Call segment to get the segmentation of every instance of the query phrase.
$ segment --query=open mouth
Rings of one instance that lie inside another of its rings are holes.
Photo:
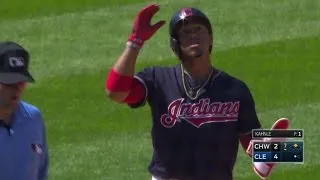
[[[197,43],[193,44],[189,47],[193,48],[197,48],[201,46]]]
[[[200,44],[200,42],[198,41],[191,41],[190,44],[192,46],[199,46]]]

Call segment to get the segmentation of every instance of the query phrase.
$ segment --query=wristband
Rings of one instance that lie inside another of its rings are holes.
[[[126,44],[127,47],[133,49],[137,50],[138,49],[142,47],[136,43],[132,42],[133,41],[128,41]]]
[[[137,45],[141,47],[143,46],[144,42],[142,39],[138,38],[137,38],[135,34],[132,34],[132,36],[131,34],[128,40],[128,41],[132,42],[132,43]]]
[[[109,74],[108,78],[106,82],[106,89],[113,92],[125,92],[129,91],[133,80],[133,77],[122,75],[117,72],[113,69],[112,69]]]

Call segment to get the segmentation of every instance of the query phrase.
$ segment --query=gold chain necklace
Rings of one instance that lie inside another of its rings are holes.
[[[191,99],[193,100],[197,99],[200,95],[201,90],[204,88],[209,81],[211,77],[213,72],[213,68],[212,67],[209,75],[207,79],[203,84],[196,92],[196,93],[193,92],[191,87],[189,87],[189,91],[186,86],[186,82],[185,78],[184,69],[181,63],[182,80],[183,86],[187,96]]]
[[[186,87],[194,91],[198,89],[202,86],[202,83],[196,85],[196,87],[192,87],[192,84],[191,86],[190,81],[189,83],[186,76],[184,76],[186,80],[185,79],[186,83]],[[186,75],[187,73],[187,77],[188,75],[191,80],[192,78],[190,74],[189,76],[189,73],[185,71],[184,72]]]

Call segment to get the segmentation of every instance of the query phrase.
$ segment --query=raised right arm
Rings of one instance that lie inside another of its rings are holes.
[[[109,98],[114,101],[119,102],[123,102],[127,98],[129,94],[131,89],[139,89],[141,90],[137,92],[143,91],[143,86],[142,84],[137,82],[133,83],[134,79],[133,77],[135,70],[135,66],[136,62],[140,49],[140,47],[129,41],[127,44],[127,46],[123,52],[110,71],[108,77],[107,76],[106,88],[106,92]],[[140,94],[144,93],[145,92],[141,92]],[[139,100],[140,98],[136,99]]]
[[[111,69],[107,78],[106,85],[106,92],[109,98],[114,101],[121,103],[133,104],[137,103],[141,101],[145,98],[146,92],[145,84],[137,79],[133,78],[135,70],[135,64],[141,48],[143,47],[144,42],[151,38],[159,28],[161,28],[165,23],[165,21],[160,21],[154,25],[150,25],[153,16],[159,9],[158,5],[153,4],[143,8],[138,14],[135,19],[132,33],[129,38],[125,49],[121,55]]]

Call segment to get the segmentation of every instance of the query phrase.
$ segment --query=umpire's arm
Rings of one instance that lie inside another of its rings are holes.
[[[38,173],[38,180],[46,180],[48,179],[49,163],[49,159],[48,146],[47,141],[46,130],[43,119],[42,120],[43,124],[42,125],[42,131],[43,143],[42,141],[43,149],[43,153],[41,157],[41,160]]]

